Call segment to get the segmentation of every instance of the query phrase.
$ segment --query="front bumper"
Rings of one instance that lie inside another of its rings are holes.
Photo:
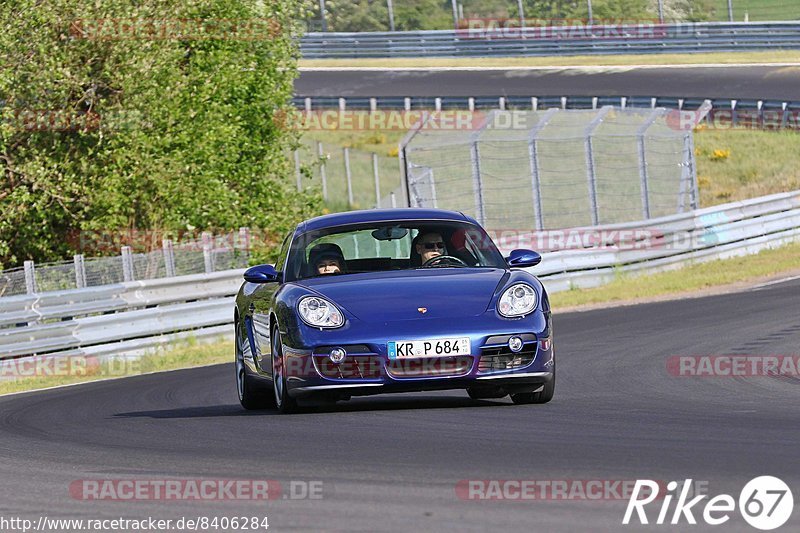
[[[523,319],[507,320],[490,313],[472,320],[455,323],[442,319],[407,320],[377,325],[352,322],[337,330],[316,330],[303,326],[282,334],[287,380],[287,390],[292,397],[302,397],[320,394],[349,396],[404,392],[474,388],[489,389],[502,389],[509,393],[535,390],[553,378],[553,348],[549,317],[538,311]],[[469,336],[471,353],[457,356],[394,360],[389,358],[387,344],[390,340],[419,340]],[[338,366],[330,361],[328,355],[334,347],[343,347],[349,355]],[[521,336],[524,342],[522,350],[516,354],[507,347],[510,336]]]

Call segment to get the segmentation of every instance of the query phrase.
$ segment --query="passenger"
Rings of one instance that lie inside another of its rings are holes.
[[[312,248],[309,255],[309,264],[314,268],[315,274],[323,275],[340,274],[345,271],[345,262],[342,251],[336,244],[328,243],[323,243]]]

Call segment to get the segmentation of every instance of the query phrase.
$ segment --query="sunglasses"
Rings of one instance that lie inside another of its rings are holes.
[[[445,245],[443,241],[439,241],[437,242],[428,242],[422,243],[425,249],[427,250],[440,249],[444,249]]]

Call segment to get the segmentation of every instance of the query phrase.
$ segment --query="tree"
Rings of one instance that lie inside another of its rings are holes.
[[[118,232],[132,228],[161,230],[263,228],[277,236],[301,218],[318,211],[320,199],[291,190],[291,164],[286,155],[296,143],[296,135],[281,122],[292,96],[298,53],[292,34],[293,22],[302,16],[294,0],[273,0],[259,4],[245,0],[186,0],[178,4],[164,0],[122,0],[84,4],[66,0],[8,0],[0,6],[0,20],[5,31],[0,34],[0,100],[3,104],[0,140],[0,262],[10,266],[29,258],[39,261],[54,260],[75,252],[75,242],[66,237],[80,231]]]

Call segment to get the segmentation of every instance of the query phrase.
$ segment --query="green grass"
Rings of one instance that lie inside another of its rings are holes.
[[[744,130],[698,130],[695,135],[695,142],[701,205],[704,207],[776,193],[800,189],[800,134],[793,132],[779,132]]]
[[[0,395],[11,393],[120,377],[136,375],[152,372],[164,371],[233,361],[233,341],[219,341],[212,344],[202,344],[191,340],[170,344],[141,358],[94,365],[76,356],[60,360],[64,362],[69,358],[73,372],[58,372],[71,375],[43,375],[35,377],[21,377],[17,379],[0,381]],[[231,370],[231,380],[233,384],[233,370]],[[8,369],[5,374],[9,375]]]
[[[550,300],[555,313],[561,308],[612,302],[622,302],[671,295],[688,295],[703,289],[750,281],[775,275],[797,271],[800,267],[800,243],[793,243],[774,249],[764,250],[757,254],[736,258],[692,264],[677,270],[647,275],[634,276],[622,275],[610,283],[600,287],[589,289],[576,289],[552,294]]]
[[[734,21],[743,23],[746,14],[750,21],[769,21],[796,20],[800,19],[800,4],[791,0],[732,0]],[[728,6],[728,0],[714,0],[712,6],[712,13],[711,20],[729,21]]]
[[[800,51],[786,50],[776,50],[764,52],[673,54],[621,55],[605,56],[515,57],[493,58],[401,58],[300,60],[300,67],[375,67],[392,68],[469,67],[483,67],[502,68],[506,67],[591,66],[665,65],[768,63],[787,63],[800,62]]]

